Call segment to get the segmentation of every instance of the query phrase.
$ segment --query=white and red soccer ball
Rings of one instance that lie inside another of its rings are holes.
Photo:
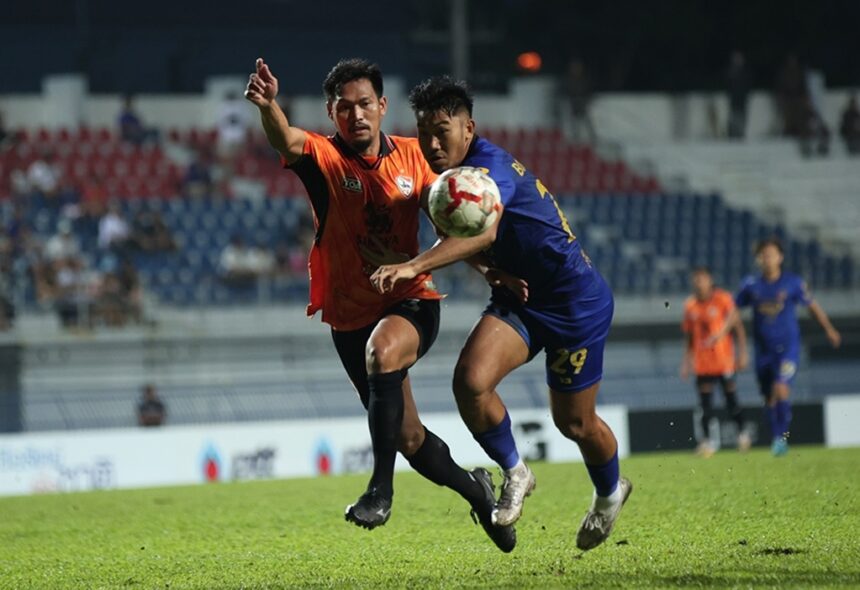
[[[479,168],[464,166],[445,171],[432,185],[429,192],[428,207],[431,218],[436,226],[447,235],[454,237],[473,237],[482,233],[496,222],[501,206],[499,189],[493,179]]]

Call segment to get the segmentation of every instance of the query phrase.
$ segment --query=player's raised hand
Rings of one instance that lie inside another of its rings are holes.
[[[278,81],[262,58],[256,59],[256,71],[249,76],[249,81],[244,94],[247,99],[259,107],[264,107],[270,105],[274,100],[278,93]]]

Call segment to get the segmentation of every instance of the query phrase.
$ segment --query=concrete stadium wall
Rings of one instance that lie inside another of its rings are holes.
[[[592,112],[599,137],[620,142],[664,142],[696,140],[713,138],[715,122],[720,136],[724,134],[728,111],[727,98],[721,93],[651,94],[608,93],[595,95]],[[117,95],[88,95],[86,80],[70,75],[45,78],[43,94],[25,95],[0,95],[0,108],[9,126],[48,127],[73,126],[80,123],[96,126],[115,126],[122,99]],[[475,116],[480,127],[507,127],[542,128],[558,126],[558,98],[554,79],[545,77],[513,79],[508,95],[476,94]],[[135,104],[145,122],[165,128],[212,127],[216,125],[219,105],[227,89],[241,91],[248,79],[241,77],[216,77],[207,81],[205,94],[198,95],[138,95]],[[748,137],[754,139],[770,137],[778,133],[778,123],[771,95],[765,92],[754,92],[749,101]],[[297,125],[311,129],[327,129],[331,128],[322,95],[290,96],[292,118]],[[414,121],[407,99],[409,89],[402,79],[391,77],[385,81],[390,108],[386,121],[389,129],[414,129]],[[836,129],[850,89],[829,89],[821,96],[822,115],[832,129]],[[282,94],[289,97],[289,80],[281,79]],[[248,118],[256,119],[255,109],[248,103]]]

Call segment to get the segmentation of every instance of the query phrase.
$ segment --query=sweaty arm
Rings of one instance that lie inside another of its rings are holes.
[[[302,155],[307,136],[303,129],[290,126],[288,119],[276,100],[278,92],[278,81],[262,58],[258,58],[256,62],[256,71],[249,76],[249,80],[245,93],[246,98],[259,108],[262,125],[270,145],[282,155],[288,163],[293,163]]]

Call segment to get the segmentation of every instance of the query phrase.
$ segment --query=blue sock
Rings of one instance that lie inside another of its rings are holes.
[[[779,400],[776,405],[776,412],[778,417],[779,429],[779,434],[776,436],[786,436],[790,429],[790,425],[792,416],[791,406],[789,400]]]
[[[502,422],[489,430],[482,433],[474,433],[473,436],[490,458],[498,464],[503,469],[509,469],[513,467],[518,463],[520,459],[512,433],[510,416],[506,410]]]
[[[618,484],[619,478],[619,466],[618,453],[616,449],[615,455],[605,464],[601,465],[593,465],[585,464],[598,496],[606,497],[611,495],[615,490]]]
[[[765,412],[770,428],[773,440],[781,435],[780,428],[781,427],[776,405],[772,406],[768,405],[765,408]]]

